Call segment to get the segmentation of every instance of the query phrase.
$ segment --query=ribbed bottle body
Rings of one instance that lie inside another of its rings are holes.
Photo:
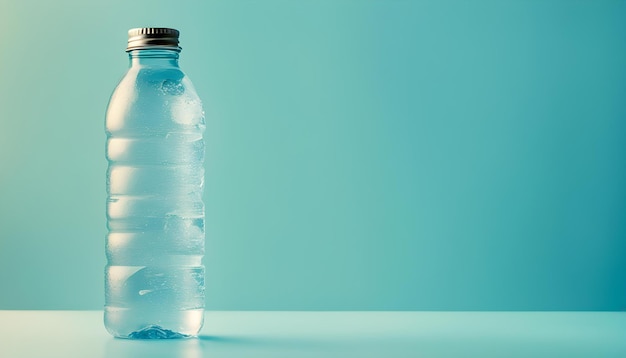
[[[106,115],[106,156],[108,161],[107,180],[107,220],[105,284],[105,326],[114,336],[126,338],[172,338],[196,335],[202,326],[204,305],[204,269],[202,262],[204,251],[204,205],[202,199],[204,180],[204,115],[201,103],[192,84],[169,56],[178,56],[171,51],[155,51],[143,50],[138,52],[147,59],[135,61],[112,95]]]

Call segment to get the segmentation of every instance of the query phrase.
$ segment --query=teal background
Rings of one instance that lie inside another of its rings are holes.
[[[0,309],[100,309],[103,304],[105,205],[104,113],[110,94],[127,67],[126,30],[140,26],[169,26],[181,29],[181,66],[193,80],[206,108],[207,309],[229,310],[625,310],[626,304],[626,1],[177,1],[34,1],[0,0]]]

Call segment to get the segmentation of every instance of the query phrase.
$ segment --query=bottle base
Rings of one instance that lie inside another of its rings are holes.
[[[107,306],[104,311],[104,321],[105,327],[110,334],[117,338],[146,340],[165,339],[183,339],[197,336],[203,324],[204,309],[178,310],[154,309],[156,308],[133,309]]]

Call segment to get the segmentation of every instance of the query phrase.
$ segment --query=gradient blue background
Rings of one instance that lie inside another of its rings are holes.
[[[207,220],[207,309],[250,310],[626,310],[626,1],[178,1],[34,1],[0,0],[0,309],[100,309],[103,304],[105,205],[104,112],[111,92],[127,68],[126,30],[141,26],[167,26],[181,29],[181,66],[193,80],[207,108],[207,175],[205,196]]]

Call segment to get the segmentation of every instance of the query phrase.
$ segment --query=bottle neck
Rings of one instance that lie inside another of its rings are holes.
[[[136,50],[132,50],[128,52],[131,67],[135,66],[170,67],[178,67],[179,51],[167,49],[138,49]]]

